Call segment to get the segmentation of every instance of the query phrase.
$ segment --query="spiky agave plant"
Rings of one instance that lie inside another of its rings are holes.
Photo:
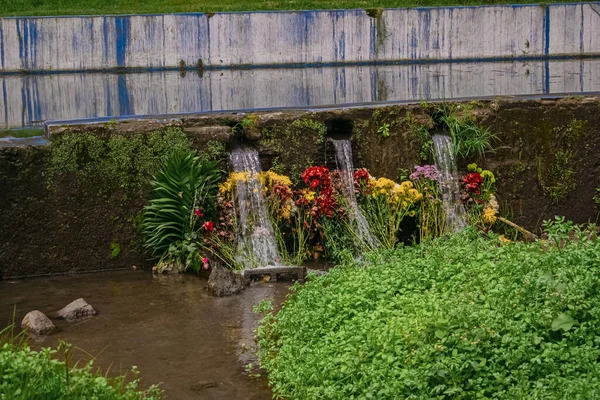
[[[144,208],[142,226],[142,232],[145,240],[143,245],[153,258],[160,259],[159,266],[165,269],[177,269],[181,271],[191,268],[197,271],[201,263],[199,248],[196,241],[202,220],[194,212],[196,208],[201,208],[205,219],[209,219],[215,216],[215,201],[218,190],[218,183],[223,174],[217,162],[211,162],[192,153],[175,152],[167,159],[161,169],[152,182],[153,189],[151,193],[150,204]]]

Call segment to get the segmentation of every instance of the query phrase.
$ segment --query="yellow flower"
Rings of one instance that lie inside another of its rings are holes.
[[[314,191],[305,191],[303,195],[304,199],[309,202],[313,200],[314,200],[315,196],[316,196],[316,192]]]
[[[291,186],[292,184],[290,178],[284,175],[280,175],[270,170],[264,173],[268,179],[274,183],[277,183],[281,185],[287,186]]]
[[[496,215],[496,210],[490,207],[488,207],[484,209],[482,217],[483,222],[487,224],[491,225],[495,223],[497,218]]]
[[[503,235],[500,235],[499,240],[501,245],[504,244],[513,242],[511,240],[507,238]]]

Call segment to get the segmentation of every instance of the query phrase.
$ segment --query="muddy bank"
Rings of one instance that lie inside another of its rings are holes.
[[[240,295],[227,298],[215,298],[208,295],[205,289],[206,280],[189,275],[154,276],[147,272],[124,272],[115,272],[0,282],[0,328],[5,327],[12,318],[14,304],[18,323],[29,310],[38,309],[52,318],[55,312],[76,298],[83,297],[98,310],[98,315],[69,323],[63,320],[53,319],[57,329],[39,345],[54,346],[63,338],[86,352],[76,351],[75,359],[90,360],[90,355],[96,357],[95,364],[105,371],[109,368],[115,373],[124,372],[136,364],[145,385],[162,382],[161,386],[171,399],[270,399],[271,395],[264,378],[250,378],[244,371],[244,365],[254,361],[254,356],[242,349],[253,344],[253,330],[257,318],[251,308],[263,298],[272,298],[278,303],[284,299],[288,287],[286,283],[253,285]]]

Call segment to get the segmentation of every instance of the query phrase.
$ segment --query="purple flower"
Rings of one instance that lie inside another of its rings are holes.
[[[440,175],[435,165],[425,165],[423,166],[415,166],[415,171],[410,175],[410,179],[413,180],[427,179],[435,181],[439,181]]]

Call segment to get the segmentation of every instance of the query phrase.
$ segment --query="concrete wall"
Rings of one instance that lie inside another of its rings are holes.
[[[261,108],[337,105],[383,101],[412,101],[494,96],[600,92],[600,59],[480,63],[437,63],[427,64],[281,69],[256,69],[208,71],[202,76],[190,71],[183,77],[176,71],[163,71],[123,74],[92,73],[15,75],[0,76],[0,128],[15,128],[33,125],[44,120],[60,120],[135,115],[145,115]]]
[[[179,68],[181,60],[188,66],[195,66],[200,61],[208,68],[299,64],[308,65],[434,60],[477,60],[484,59],[600,55],[600,3],[557,4],[545,6],[531,5],[398,9],[385,9],[380,17],[371,17],[363,10],[229,13],[218,13],[212,16],[196,14],[83,17],[0,18],[0,64],[2,72],[31,71],[65,71],[122,68]]]

